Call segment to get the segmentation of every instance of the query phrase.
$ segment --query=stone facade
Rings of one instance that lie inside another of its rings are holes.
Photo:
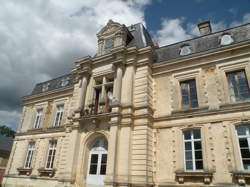
[[[236,127],[243,126],[247,127],[250,123],[250,103],[248,99],[250,80],[250,24],[245,25],[217,33],[208,33],[201,37],[168,46],[160,47],[154,46],[148,33],[142,24],[133,25],[129,27],[111,21],[97,34],[99,47],[96,56],[82,58],[75,62],[75,67],[69,75],[36,85],[31,95],[23,98],[24,105],[22,118],[19,131],[15,139],[3,182],[3,186],[52,186],[92,187],[103,186],[109,187],[118,186],[193,186],[249,186],[250,171],[244,168]],[[233,101],[228,78],[231,72],[240,72],[241,79],[244,71],[246,84],[244,99]],[[188,161],[184,132],[190,132],[197,129],[201,137],[194,141],[200,142],[202,156],[196,156],[197,148],[192,146],[193,160]],[[189,80],[195,80],[195,97],[191,88],[188,96],[189,102],[196,102],[195,106],[185,107],[183,84],[188,84]],[[52,141],[56,141],[56,150],[53,159],[53,168],[47,167],[49,155],[54,155],[50,151]],[[32,150],[30,142],[34,142],[34,150],[30,160],[31,165],[27,167],[27,150]],[[58,106],[63,106],[63,114],[60,120],[60,125],[57,125]],[[233,38],[231,43],[223,43],[222,37],[226,34]],[[194,167],[202,169],[188,169],[189,162]],[[38,111],[43,111],[41,119],[38,118]],[[108,155],[105,163],[104,155]],[[65,86],[61,83],[66,80]],[[34,128],[35,123],[39,128]],[[94,161],[96,154],[98,159]]]

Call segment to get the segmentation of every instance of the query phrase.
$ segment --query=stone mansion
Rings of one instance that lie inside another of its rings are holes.
[[[154,187],[201,187],[205,186],[216,187],[229,187],[250,186],[250,27],[250,23],[218,32],[213,32],[209,20],[198,24],[200,36],[192,39],[160,47],[153,43],[150,35],[145,27],[140,23],[128,27],[110,20],[97,34],[98,42],[98,50],[95,56],[86,56],[76,61],[74,68],[69,74],[44,82],[37,84],[30,95],[23,97],[23,111],[19,129],[16,135],[8,164],[3,180],[3,187]]]

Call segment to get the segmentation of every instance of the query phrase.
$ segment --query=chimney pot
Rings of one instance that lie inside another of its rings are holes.
[[[206,21],[202,22],[197,25],[199,29],[199,31],[201,35],[202,36],[207,35],[212,33],[212,29],[211,26],[210,21]]]

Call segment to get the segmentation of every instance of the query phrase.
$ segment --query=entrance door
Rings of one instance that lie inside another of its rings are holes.
[[[107,157],[107,142],[105,138],[101,138],[101,139],[96,140],[92,146],[92,147],[89,154],[88,169],[87,180],[87,184],[98,185],[104,185],[104,178],[106,173]]]

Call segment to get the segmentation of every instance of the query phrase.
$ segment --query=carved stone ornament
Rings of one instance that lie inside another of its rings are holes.
[[[32,170],[32,168],[17,168],[19,175],[25,175],[29,176],[31,174]]]
[[[104,35],[109,35],[114,33],[120,30],[121,30],[122,26],[122,25],[118,23],[113,21],[114,20],[109,20],[106,26],[103,28],[101,30],[97,35],[98,37],[99,38]]]

